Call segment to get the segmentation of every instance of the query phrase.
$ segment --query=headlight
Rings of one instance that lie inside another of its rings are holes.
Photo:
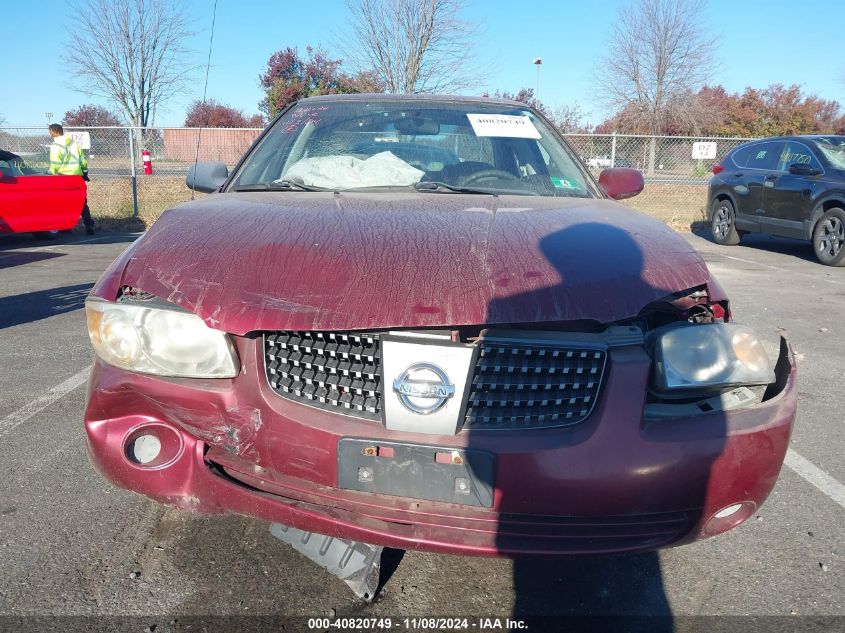
[[[763,385],[774,381],[774,373],[763,345],[749,327],[734,324],[715,323],[709,324],[673,327],[663,332],[655,332],[654,358],[656,370],[655,380],[657,389],[661,391],[688,390],[729,387],[743,385]]]
[[[131,302],[115,303],[93,298],[86,301],[86,312],[89,335],[98,356],[107,363],[130,371],[168,376],[216,378],[236,377],[239,367],[236,354],[229,337],[224,333],[210,328],[196,315],[174,309],[147,306]]]

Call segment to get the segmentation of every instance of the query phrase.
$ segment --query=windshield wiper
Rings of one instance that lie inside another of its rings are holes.
[[[468,187],[455,186],[439,181],[420,181],[413,186],[415,190],[423,192],[429,192],[446,191],[458,193],[480,194],[489,195],[498,195],[495,191],[484,189],[479,189]]]
[[[303,185],[295,182],[284,180],[277,180],[270,183],[255,183],[242,185],[234,189],[235,192],[254,191],[332,191],[328,189]]]

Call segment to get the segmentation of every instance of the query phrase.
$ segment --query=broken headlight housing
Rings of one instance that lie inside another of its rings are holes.
[[[89,336],[97,354],[104,362],[126,370],[165,376],[204,378],[229,378],[237,376],[239,369],[238,359],[231,341],[225,333],[208,327],[197,315],[176,308],[162,307],[160,303],[154,306],[127,301],[114,303],[90,297],[85,303]]]
[[[670,326],[652,332],[654,367],[655,365],[654,386],[658,392],[691,392],[710,391],[744,385],[764,385],[774,381],[774,371],[764,347],[754,332],[746,326],[729,323],[711,323],[707,324]]]

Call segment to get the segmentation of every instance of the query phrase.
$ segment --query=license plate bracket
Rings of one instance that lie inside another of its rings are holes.
[[[338,443],[338,484],[340,488],[417,499],[492,508],[495,471],[495,456],[487,451],[356,438],[341,438]]]

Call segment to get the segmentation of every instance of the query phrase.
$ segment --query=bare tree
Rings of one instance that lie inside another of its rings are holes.
[[[171,0],[91,0],[83,10],[75,11],[69,32],[72,36],[66,48],[70,50],[64,58],[80,82],[73,87],[86,95],[97,95],[108,99],[119,107],[133,126],[145,128],[153,124],[157,110],[171,97],[185,88],[188,74],[193,69],[185,62],[187,52],[183,45],[185,38],[190,35],[185,17]]]
[[[387,91],[393,93],[448,92],[469,88],[476,84],[478,71],[474,63],[478,27],[460,19],[463,0],[346,0],[350,15],[349,30],[345,36],[344,53],[353,67],[360,72],[373,71]]]
[[[606,54],[597,73],[597,78],[601,92],[616,111],[625,111],[639,118],[654,136],[664,132],[666,122],[672,117],[684,119],[694,116],[696,104],[693,96],[715,67],[714,56],[717,43],[702,25],[701,18],[706,4],[705,0],[633,0],[631,4],[621,9],[611,33]],[[650,149],[649,172],[653,174],[656,149],[654,139]]]
[[[583,133],[589,131],[589,124],[584,122],[588,114],[578,103],[560,105],[551,109],[549,113],[549,117],[555,124],[562,133]]]

